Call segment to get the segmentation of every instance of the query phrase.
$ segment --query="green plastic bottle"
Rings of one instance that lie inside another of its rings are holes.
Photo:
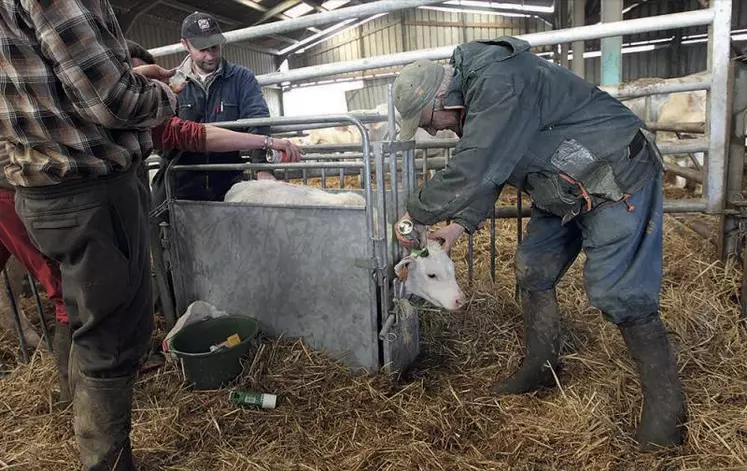
[[[276,407],[277,397],[276,395],[267,393],[260,393],[244,391],[232,390],[229,393],[229,402],[236,405],[243,406],[259,406],[262,408],[273,409]]]

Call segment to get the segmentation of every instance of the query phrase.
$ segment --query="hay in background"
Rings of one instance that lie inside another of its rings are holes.
[[[421,312],[422,357],[399,382],[386,376],[351,375],[327,357],[294,340],[262,340],[240,380],[240,388],[279,394],[277,410],[239,409],[227,403],[227,391],[192,392],[182,386],[179,370],[171,365],[140,378],[136,386],[133,438],[136,457],[144,470],[487,470],[592,469],[596,470],[745,469],[747,458],[747,350],[745,335],[738,325],[740,271],[717,263],[713,246],[667,218],[665,229],[665,277],[662,292],[663,318],[672,335],[686,392],[689,412],[688,443],[681,449],[650,454],[637,453],[631,436],[637,423],[641,398],[637,377],[618,331],[588,305],[580,276],[582,259],[574,265],[559,287],[559,301],[564,323],[563,362],[559,388],[516,397],[494,398],[486,393],[491,382],[510,373],[521,362],[521,323],[514,294],[513,255],[516,244],[515,221],[497,221],[496,284],[489,277],[489,232],[485,230],[474,238],[475,274],[466,313],[448,313],[429,310]],[[15,470],[79,470],[69,411],[53,411],[50,390],[57,385],[52,357],[40,348],[29,365],[18,365],[0,383],[0,460]],[[0,338],[0,356],[13,365],[18,364],[16,341],[11,333]],[[460,279],[466,287],[466,240],[462,240],[453,252]]]

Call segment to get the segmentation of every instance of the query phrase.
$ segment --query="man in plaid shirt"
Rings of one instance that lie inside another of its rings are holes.
[[[70,387],[74,403],[74,428],[85,470],[113,469],[126,470],[133,469],[130,441],[132,390],[139,363],[147,349],[152,327],[147,215],[150,197],[142,178],[142,160],[152,149],[150,130],[175,114],[176,97],[163,81],[170,74],[157,66],[148,66],[134,74],[122,33],[108,0],[0,0],[0,136],[5,139],[11,163],[4,168],[7,179],[16,189],[16,208],[34,242],[46,256],[60,263],[64,297],[74,338],[70,358]]]

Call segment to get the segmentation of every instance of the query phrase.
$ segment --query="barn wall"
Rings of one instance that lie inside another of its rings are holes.
[[[349,111],[356,110],[368,110],[372,109],[379,104],[387,102],[388,84],[394,81],[394,77],[370,80],[365,81],[364,87],[360,89],[346,92],[346,98]]]
[[[517,35],[527,32],[544,31],[550,29],[549,25],[536,18],[519,18],[490,15],[463,14],[421,9],[392,12],[347,31],[319,44],[307,49],[301,54],[292,55],[289,59],[290,68],[296,68],[382,55],[434,47],[445,46],[478,39],[490,39],[503,35]],[[360,72],[356,76],[369,76],[388,71],[383,69]]]

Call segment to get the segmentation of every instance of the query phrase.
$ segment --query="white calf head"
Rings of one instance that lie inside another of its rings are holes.
[[[435,305],[452,311],[460,309],[465,303],[464,295],[457,283],[453,262],[437,241],[429,240],[427,245],[428,256],[407,255],[395,267],[395,272],[398,278],[404,282],[407,291],[430,302]]]

